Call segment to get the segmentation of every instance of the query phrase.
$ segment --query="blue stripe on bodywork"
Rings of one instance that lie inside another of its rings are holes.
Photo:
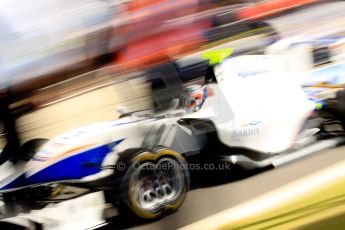
[[[4,187],[0,188],[0,190],[5,190],[14,188],[19,187],[21,187],[25,185],[25,177],[23,173],[22,175],[21,175],[6,185]]]
[[[27,182],[30,184],[44,183],[63,180],[81,179],[83,177],[95,174],[101,171],[101,165],[106,155],[112,151],[112,148],[124,140],[122,139],[117,141],[88,150],[69,157],[58,162],[44,169],[27,178]]]

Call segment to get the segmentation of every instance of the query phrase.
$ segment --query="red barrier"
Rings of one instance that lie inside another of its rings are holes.
[[[313,3],[321,2],[321,0],[270,0],[272,1],[267,1],[246,7],[238,11],[238,15],[239,19],[250,19],[254,20],[263,18],[274,15],[274,14],[286,11],[286,10],[296,8],[305,5]]]

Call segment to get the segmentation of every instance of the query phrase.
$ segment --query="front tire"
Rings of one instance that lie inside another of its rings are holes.
[[[185,159],[178,153],[172,150],[165,148],[160,148],[153,151],[143,150],[134,150],[134,154],[126,160],[120,160],[117,164],[121,164],[126,165],[126,172],[122,174],[121,182],[120,186],[121,190],[121,197],[119,201],[119,209],[120,213],[129,213],[141,219],[157,219],[177,210],[182,205],[187,193],[189,189],[189,175]]]
[[[17,190],[10,192],[3,193],[2,196],[4,202],[11,202],[17,200],[29,199],[46,197],[51,188],[48,186],[41,186],[43,187],[29,188],[25,188]],[[10,157],[10,155],[6,153],[7,160],[11,160],[14,163],[21,161],[27,162],[33,158],[39,148],[49,140],[47,139],[42,138],[38,138],[36,139],[32,139],[26,142],[19,148],[19,152]],[[3,151],[7,151],[6,146]]]

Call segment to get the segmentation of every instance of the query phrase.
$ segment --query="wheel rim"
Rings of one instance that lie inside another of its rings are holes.
[[[145,162],[137,167],[132,175],[130,186],[131,202],[135,206],[146,212],[153,213],[160,211],[165,205],[172,204],[183,195],[185,180],[183,172],[179,163],[175,159],[168,157],[164,157],[156,163],[150,162]]]

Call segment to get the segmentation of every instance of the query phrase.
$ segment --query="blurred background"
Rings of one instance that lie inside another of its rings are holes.
[[[333,40],[327,44],[335,44],[338,57],[345,54],[345,49],[341,40],[345,34],[345,2],[332,0],[140,0],[47,0],[43,1],[31,0],[0,0],[0,114],[2,125],[1,147],[10,139],[20,138],[12,142],[22,143],[33,138],[50,138],[68,130],[101,121],[106,121],[118,118],[117,106],[124,105],[131,111],[139,110],[152,107],[149,84],[145,81],[152,68],[165,63],[172,63],[177,66],[181,75],[191,79],[202,78],[209,64],[200,57],[203,52],[227,47],[234,48],[234,55],[270,53],[292,55],[291,63],[297,65],[300,61],[297,51],[292,53],[278,49],[270,50],[266,48],[282,41],[318,41]],[[200,216],[204,217],[227,207],[216,200],[217,207],[211,207]],[[186,209],[200,207],[192,197],[182,213],[187,213]],[[172,226],[173,229],[200,217],[196,214],[187,221]],[[178,218],[173,216],[173,220],[178,223]],[[220,194],[226,194],[222,188]],[[204,194],[194,196],[201,196],[204,200]],[[219,191],[215,188],[213,192]]]
[[[199,61],[190,62],[194,57],[198,58],[203,51],[228,47],[235,48],[235,54],[254,53],[262,53],[263,49],[279,39],[300,35],[313,39],[329,35],[342,34],[344,5],[342,1],[292,0],[259,1],[239,0],[135,0],[131,1],[107,0],[49,0],[39,3],[33,0],[24,1],[10,0],[1,0],[0,5],[0,88],[12,113],[17,119],[17,125],[23,141],[40,136],[51,137],[65,130],[93,122],[116,118],[115,106],[121,101],[132,100],[131,105],[138,109],[149,105],[139,94],[146,94],[144,86],[127,79],[140,77],[147,70],[153,66],[168,62],[180,61],[185,75],[196,77],[203,75],[206,64]],[[125,80],[129,87],[114,83]],[[141,98],[139,103],[133,102],[135,98]],[[49,116],[50,110],[55,116]]]

